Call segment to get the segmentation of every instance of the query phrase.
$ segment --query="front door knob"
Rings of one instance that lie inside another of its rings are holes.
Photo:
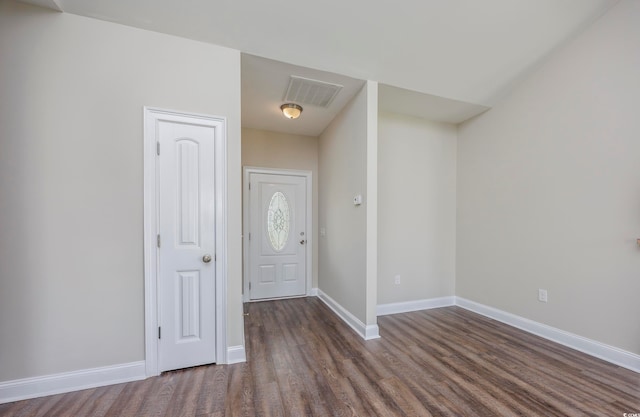
[[[203,256],[202,261],[205,263],[207,263],[211,262],[212,258],[212,256],[208,254],[207,254]]]

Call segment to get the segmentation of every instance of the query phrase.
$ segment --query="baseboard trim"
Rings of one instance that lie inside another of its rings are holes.
[[[552,341],[636,372],[640,373],[640,355],[635,354],[606,344],[571,333],[528,319],[491,307],[460,297],[456,297],[455,305],[484,316],[501,322]]]
[[[318,288],[311,288],[311,290],[309,292],[308,296],[318,296]]]
[[[371,340],[380,338],[379,332],[379,328],[377,324],[373,325],[369,325],[365,326],[364,336],[364,340]]]
[[[350,312],[329,296],[321,290],[317,288],[317,297],[326,305],[359,335],[366,340],[376,339],[379,338],[379,329],[377,324],[373,325],[366,325]]]
[[[242,363],[246,362],[246,356],[245,347],[242,345],[238,345],[236,346],[232,346],[228,347],[227,352],[227,364],[231,364]]]
[[[404,302],[392,303],[378,305],[376,309],[377,316],[389,315],[430,309],[451,306],[455,305],[455,296],[446,296],[437,298],[417,300]]]
[[[129,363],[62,373],[44,376],[21,379],[4,382],[0,382],[0,404],[34,398],[115,384],[141,380],[146,378],[145,361],[138,361]]]

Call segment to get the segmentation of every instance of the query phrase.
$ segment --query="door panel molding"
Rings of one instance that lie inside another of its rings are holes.
[[[306,268],[306,295],[310,297],[312,290],[313,258],[313,248],[314,234],[313,236],[312,201],[313,192],[312,185],[312,172],[307,170],[279,169],[249,166],[243,167],[243,271],[243,302],[250,302],[249,285],[249,275],[250,269],[249,236],[248,232],[250,228],[249,221],[249,179],[251,174],[265,174],[295,176],[305,178],[306,194],[306,242],[305,246]]]
[[[226,339],[227,307],[227,205],[226,118],[215,116],[182,112],[149,107],[143,107],[144,131],[143,137],[144,145],[144,280],[145,318],[145,372],[148,377],[159,375],[158,358],[158,273],[159,191],[157,152],[158,133],[157,124],[161,121],[166,121],[182,123],[200,123],[210,125],[216,125],[220,131],[215,136],[214,150],[215,178],[215,245],[216,249],[215,276],[216,352],[216,363],[227,363],[227,343]]]

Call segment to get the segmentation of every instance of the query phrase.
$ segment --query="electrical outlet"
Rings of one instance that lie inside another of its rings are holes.
[[[547,290],[543,289],[539,289],[538,292],[538,300],[541,302],[546,302],[548,301],[548,297]]]
[[[394,278],[394,282],[397,286],[398,285],[401,283],[401,277],[400,275],[396,275]]]

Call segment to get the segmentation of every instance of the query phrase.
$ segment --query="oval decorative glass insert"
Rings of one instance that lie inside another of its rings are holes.
[[[290,227],[290,213],[289,204],[285,196],[282,192],[278,191],[273,194],[267,210],[267,232],[269,239],[271,245],[275,251],[279,252],[283,250],[288,240]]]

